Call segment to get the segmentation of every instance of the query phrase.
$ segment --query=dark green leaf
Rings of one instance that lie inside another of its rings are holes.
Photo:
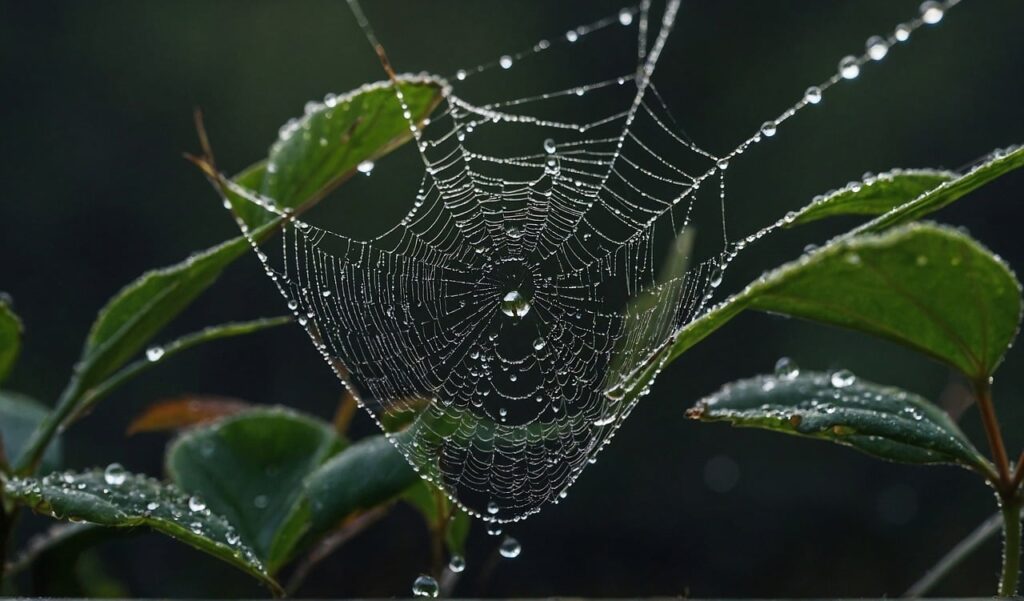
[[[409,120],[404,117],[393,85],[387,81],[368,85],[341,96],[329,96],[324,104],[311,105],[303,117],[284,126],[281,138],[271,147],[261,193],[281,208],[288,208],[300,213],[354,174],[362,161],[374,161],[411,138]],[[400,88],[413,122],[420,123],[429,115],[441,100],[442,90],[438,80],[426,77],[402,78]],[[248,222],[252,226],[263,223],[273,215],[264,210],[264,216]]]
[[[761,376],[732,383],[699,402],[687,413],[690,418],[706,421],[725,421],[739,427],[753,427],[836,442],[887,460],[919,464],[946,463],[958,464],[994,477],[994,469],[945,412],[918,396],[896,388],[882,386],[855,378],[851,373],[842,371],[830,374],[812,373],[790,376]]]
[[[141,475],[131,474],[119,469],[109,468],[105,471],[96,470],[80,473],[55,473],[39,479],[14,479],[4,482],[6,494],[36,511],[60,519],[89,522],[109,527],[126,528],[148,526],[236,566],[259,580],[276,592],[280,592],[280,587],[268,574],[259,558],[239,537],[227,520],[197,505],[175,487]]]
[[[990,377],[1016,335],[1021,314],[1021,295],[1019,283],[1006,265],[975,241],[954,229],[927,224],[912,224],[877,235],[843,237],[769,273],[676,332],[668,345],[628,378],[607,392],[614,398],[638,392],[651,381],[659,366],[672,360],[747,308],[789,315],[863,331],[908,346],[957,368],[974,380]]]
[[[948,171],[907,169],[888,172],[877,175],[822,196],[796,213],[791,220],[785,220],[788,226],[798,225],[829,217],[843,215],[880,215],[915,199],[922,194],[956,178],[956,174]]]
[[[250,410],[183,434],[170,447],[167,454],[167,470],[170,478],[186,492],[200,496],[212,510],[222,515],[235,526],[242,538],[266,564],[272,574],[291,555],[296,543],[309,527],[309,511],[304,494],[303,481],[344,444],[328,423],[281,408]]]
[[[944,207],[973,191],[1010,172],[1024,166],[1024,147],[1017,147],[994,153],[988,158],[977,165],[964,175],[941,185],[905,204],[898,206],[861,227],[858,232],[877,232],[901,224],[912,222]]]
[[[310,502],[313,532],[323,532],[333,527],[352,512],[373,507],[396,497],[419,480],[417,475],[392,443],[383,436],[373,436],[359,441],[333,457],[307,479],[306,487]]]
[[[7,296],[0,294],[0,383],[4,380],[9,373],[17,358],[20,349],[22,330],[22,323],[10,307]]]
[[[465,555],[465,543],[469,533],[472,521],[471,517],[448,498],[443,491],[422,480],[409,487],[402,495],[402,499],[417,509],[422,515],[430,530],[443,528],[444,541],[450,555]]]
[[[49,408],[38,402],[24,395],[10,391],[0,391],[0,433],[2,437],[4,454],[13,466],[20,460],[30,436],[49,413]],[[42,469],[45,473],[60,468],[62,453],[59,437],[48,448],[43,458]]]

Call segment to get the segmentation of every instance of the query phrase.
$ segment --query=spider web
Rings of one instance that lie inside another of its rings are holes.
[[[410,211],[388,231],[365,239],[344,236],[294,217],[270,199],[224,179],[230,192],[283,219],[280,243],[258,248],[254,234],[238,219],[268,273],[328,364],[422,477],[440,487],[470,514],[495,523],[519,520],[562,498],[579,474],[607,443],[645,391],[622,388],[682,327],[706,311],[728,265],[744,247],[784,224],[785,218],[732,243],[725,232],[726,170],[747,148],[771,137],[785,122],[843,80],[855,78],[865,64],[880,58],[922,25],[934,23],[959,0],[923,3],[920,16],[896,27],[889,36],[870,38],[863,54],[843,58],[836,72],[729,152],[718,156],[692,143],[679,128],[653,83],[655,68],[679,12],[680,0],[669,0],[656,20],[648,0],[605,18],[480,65],[460,69],[450,77],[402,76],[405,80],[437,83],[443,90],[443,103],[427,122],[413,123],[401,90],[387,81],[364,89],[391,87],[409,122],[425,171]],[[609,79],[487,103],[472,103],[454,91],[465,80],[512,69],[558,49],[576,52],[586,37],[630,35],[637,50],[627,70]],[[709,215],[722,220],[723,241],[719,251],[699,262],[690,258],[690,225]],[[595,96],[622,109],[584,122],[573,120]],[[498,154],[487,146],[495,138],[520,144],[517,152]],[[371,44],[383,52],[357,4],[349,2]],[[348,97],[331,97],[326,105],[307,105],[307,115],[344,103]],[[302,120],[281,131],[285,138],[302,129]],[[411,423],[399,431],[392,424],[404,417]]]

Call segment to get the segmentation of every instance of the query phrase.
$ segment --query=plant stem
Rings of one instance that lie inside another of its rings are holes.
[[[1005,447],[992,399],[990,381],[986,378],[975,383],[975,387],[979,409],[988,441],[998,472],[999,480],[996,484],[999,495],[1007,495],[1012,493],[1012,485],[1013,477],[1010,470],[1009,459]]]
[[[77,401],[83,392],[79,374],[74,374],[54,408],[33,432],[22,454],[13,467],[17,475],[28,475],[35,470],[52,439],[62,425],[65,419],[74,409]]]
[[[999,597],[1016,597],[1020,570],[1021,534],[1021,499],[1019,495],[1014,494],[1007,498],[1000,497],[1000,507],[1003,519],[1004,538],[1003,559],[1003,566],[998,593]]]

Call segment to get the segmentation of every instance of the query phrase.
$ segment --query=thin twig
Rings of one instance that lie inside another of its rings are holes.
[[[302,584],[312,569],[339,548],[353,538],[384,517],[391,506],[379,506],[362,513],[346,522],[336,531],[322,540],[306,557],[296,568],[289,580],[286,589],[287,595],[291,597]]]
[[[975,550],[1001,530],[1002,524],[1002,517],[1000,513],[995,513],[976,528],[948,552],[902,595],[905,597],[919,597],[927,593],[954,568]]]

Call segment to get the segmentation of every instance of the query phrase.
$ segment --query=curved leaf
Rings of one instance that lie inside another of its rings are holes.
[[[922,464],[943,463],[957,464],[994,477],[994,469],[946,413],[921,397],[905,391],[860,380],[847,372],[836,372],[832,374],[815,373],[801,374],[793,377],[760,376],[731,383],[699,402],[687,412],[688,417],[704,421],[725,421],[739,427],[752,427],[825,440],[852,447],[871,455],[893,461]]]
[[[995,152],[972,168],[968,173],[935,188],[908,202],[894,208],[854,231],[857,232],[877,232],[898,225],[914,221],[942,208],[994,180],[1012,171],[1024,166],[1024,147],[1017,146]]]
[[[307,479],[306,488],[310,503],[312,526],[313,532],[323,532],[334,526],[342,519],[356,510],[367,509],[394,498],[419,481],[418,476],[394,445],[383,436],[375,436],[361,440],[330,459]]]
[[[10,306],[9,298],[0,293],[0,383],[4,380],[9,373],[15,362],[20,350],[22,331],[22,323]]]
[[[4,453],[10,463],[15,464],[20,460],[30,436],[49,413],[49,408],[28,396],[10,391],[0,391],[0,439],[2,439]],[[59,437],[48,448],[43,458],[42,469],[47,472],[59,469],[62,461],[61,443]]]
[[[238,567],[258,579],[278,594],[281,590],[252,549],[243,542],[228,521],[207,509],[199,507],[176,488],[147,477],[109,468],[105,471],[96,470],[79,473],[68,472],[49,475],[40,479],[12,479],[4,483],[6,495],[27,505],[35,511],[60,519],[89,522],[105,526],[121,528],[150,527]]]
[[[403,76],[400,80],[400,90],[411,117],[406,119],[392,83],[385,81],[367,85],[340,96],[328,95],[323,103],[309,103],[304,116],[285,125],[278,140],[271,148],[260,193],[281,208],[291,208],[300,213],[354,174],[362,161],[373,161],[412,138],[409,121],[419,124],[430,115],[442,98],[441,81],[427,76]],[[259,225],[274,216],[264,210],[262,216],[251,212],[245,219],[250,226]]]
[[[143,432],[156,432],[189,428],[237,414],[252,408],[250,404],[235,398],[210,395],[187,395],[164,400],[151,404],[128,425],[127,435]]]
[[[956,178],[956,174],[952,172],[926,169],[899,169],[869,177],[819,197],[786,220],[787,227],[803,224],[834,216],[845,215],[880,215],[913,200],[922,194]]]
[[[677,331],[669,343],[629,377],[608,391],[609,396],[632,394],[648,385],[662,365],[671,361],[744,310],[753,309],[794,316],[866,332],[907,346],[955,367],[974,380],[989,378],[1017,333],[1021,315],[1021,286],[1010,269],[997,257],[964,234],[950,228],[927,224],[911,224],[876,235],[843,237],[769,273]]]
[[[309,511],[303,489],[304,479],[345,444],[328,423],[281,408],[250,410],[183,434],[169,448],[166,459],[168,476],[186,492],[200,496],[212,510],[226,517],[237,529],[240,536],[266,564],[271,574],[290,556],[297,542],[309,527]]]

